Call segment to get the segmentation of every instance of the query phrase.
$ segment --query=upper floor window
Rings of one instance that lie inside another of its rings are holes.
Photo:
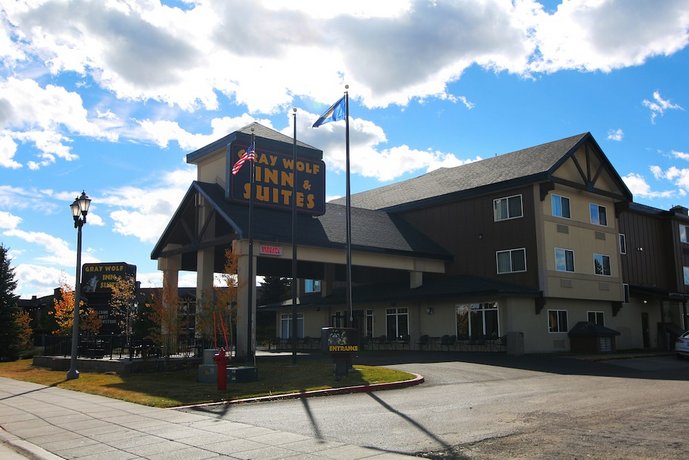
[[[608,255],[598,254],[593,254],[594,264],[594,272],[596,275],[611,276],[610,258]]]
[[[519,249],[505,250],[496,252],[497,272],[499,274],[517,272],[522,272],[526,271],[525,248],[521,248]]]
[[[689,226],[679,224],[679,229],[680,241],[683,243],[689,243]]]
[[[689,285],[689,266],[683,266],[683,277],[684,283],[685,285]]]
[[[596,225],[607,226],[607,222],[606,207],[602,206],[596,204],[590,203],[590,222]]]
[[[619,244],[619,248],[620,254],[626,254],[627,252],[626,242],[626,238],[625,234],[619,234],[618,236]]]
[[[494,206],[494,220],[497,221],[521,217],[523,216],[522,199],[522,195],[516,195],[514,196],[506,197],[493,200]]]
[[[555,254],[556,270],[559,271],[574,272],[574,251],[566,249],[559,248],[555,248]]]
[[[569,218],[571,217],[570,210],[570,203],[569,198],[562,196],[553,194],[551,199],[552,215],[558,217]]]
[[[305,293],[314,293],[321,292],[321,281],[319,280],[306,279],[305,281],[304,279],[304,289]]]

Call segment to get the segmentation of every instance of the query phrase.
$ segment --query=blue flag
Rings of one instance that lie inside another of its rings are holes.
[[[345,119],[345,98],[344,96],[331,106],[312,126],[314,128],[318,127],[326,123]]]

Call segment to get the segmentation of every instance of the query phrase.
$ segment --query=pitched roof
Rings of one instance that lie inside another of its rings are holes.
[[[262,139],[263,143],[267,142],[270,144],[276,143],[283,144],[293,144],[293,138],[258,123],[254,122],[246,126],[190,153],[186,157],[187,163],[195,163],[203,157],[225,147],[230,143],[239,138],[249,138],[253,132],[258,141],[257,148]],[[300,155],[307,151],[314,152],[310,155],[316,154],[320,159],[322,156],[322,151],[297,139],[297,145],[300,150]]]
[[[415,178],[352,195],[351,200],[352,206],[370,209],[379,209],[394,210],[411,207],[433,200],[502,184],[516,185],[530,183],[540,180],[547,180],[549,175],[563,163],[583,142],[589,141],[596,143],[590,133],[583,133],[574,136],[501,155],[451,168],[442,168]],[[345,199],[341,198],[332,202],[343,203]]]
[[[422,256],[441,259],[451,259],[451,254],[402,219],[382,211],[352,208],[352,250]],[[246,205],[230,202],[225,199],[225,193],[220,185],[194,181],[177,211],[152,252],[151,259],[157,259],[163,250],[174,230],[183,216],[180,210],[184,209],[188,200],[193,200],[195,193],[201,194],[213,208],[230,226],[240,238],[247,238],[249,210]],[[296,240],[298,244],[325,247],[345,248],[346,243],[345,220],[345,206],[327,203],[325,215],[315,217],[308,215],[298,214],[297,221],[298,230]],[[258,240],[288,243],[291,242],[291,213],[258,206],[254,208],[253,237]]]

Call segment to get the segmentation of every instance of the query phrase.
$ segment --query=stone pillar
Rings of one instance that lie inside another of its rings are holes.
[[[163,283],[161,300],[163,309],[161,313],[161,325],[162,345],[168,354],[173,354],[177,352],[178,340],[178,273],[181,267],[181,254],[172,256],[162,257],[158,259],[158,269],[163,272]],[[179,245],[166,245],[166,250],[173,249]]]
[[[214,248],[205,248],[197,251],[197,263],[196,310],[196,314],[195,321],[197,325],[195,333],[197,338],[204,336],[212,338],[214,333],[212,329],[213,325],[212,318],[208,318],[208,313],[213,301],[214,255]]]
[[[248,359],[250,350],[255,350],[255,342],[256,332],[255,328],[256,320],[256,296],[255,283],[248,279],[249,266],[248,247],[248,240],[234,240],[232,246],[232,251],[237,257],[237,274],[238,278],[237,297],[237,345],[236,354],[239,359]],[[253,305],[248,306],[249,288],[253,289]],[[248,317],[249,307],[251,308],[252,314],[251,334],[249,334],[249,328]],[[254,256],[254,268],[253,272],[255,277],[256,271],[256,259]]]

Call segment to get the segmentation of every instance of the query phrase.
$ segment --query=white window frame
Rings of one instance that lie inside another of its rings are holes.
[[[630,301],[630,287],[628,283],[623,283],[623,293],[624,299],[623,303],[629,303]]]
[[[562,272],[575,273],[575,256],[574,251],[569,249],[555,247],[555,267],[556,271]],[[564,268],[560,268],[558,264],[559,259],[558,252],[562,252],[562,256],[564,257],[565,264]],[[572,266],[570,271],[568,268],[567,265],[567,253],[571,253]]]
[[[365,322],[364,326],[365,330],[364,332],[367,337],[373,337],[374,335],[375,321],[375,317],[372,309],[366,309],[365,312]],[[369,325],[369,318],[370,320],[370,328]]]
[[[495,222],[513,219],[520,218],[524,216],[523,207],[523,199],[521,194],[520,194],[494,199],[493,202],[494,220]],[[509,200],[519,197],[519,209],[520,207],[519,215],[510,216],[510,211]],[[504,217],[499,215],[500,203],[504,202],[502,201],[506,202],[506,208],[507,216]]]
[[[515,248],[513,249],[509,249],[496,251],[496,270],[497,274],[504,274],[526,272],[527,270],[526,248]],[[512,258],[512,252],[522,252],[524,261],[524,270],[514,270],[514,266]],[[504,253],[508,253],[510,257],[510,271],[500,271],[499,255]]]
[[[397,340],[409,336],[410,324],[410,320],[409,309],[405,307],[393,307],[389,308],[386,308],[386,336],[388,339]],[[395,322],[395,326],[396,338],[388,337],[388,320],[390,317],[394,317]],[[406,332],[402,333],[403,331],[400,330],[400,317],[406,317]]]
[[[619,235],[618,233],[618,238],[619,248],[620,254],[624,255],[627,254],[626,235],[621,233]]]
[[[590,223],[594,225],[604,226],[608,226],[607,221],[607,210],[606,206],[600,205],[596,203],[589,203],[589,213]],[[604,212],[601,214],[605,216],[605,223],[601,223],[600,220],[601,212],[601,208]],[[595,219],[594,216],[594,206],[596,211],[595,213]]]
[[[596,324],[603,326],[605,326],[605,316],[603,311],[587,311],[587,321]],[[594,315],[594,321],[591,321],[590,315]],[[601,321],[599,322],[598,320],[599,316]]]
[[[287,339],[291,338],[292,328],[292,313],[282,313],[280,316],[280,338]],[[304,320],[303,313],[297,313],[297,338],[304,338]],[[282,325],[286,323],[286,327],[287,335],[284,334],[285,330]]]
[[[321,280],[309,279],[305,279],[304,282],[304,293],[320,293],[321,291]]]
[[[468,338],[487,337],[486,328],[486,312],[496,312],[497,337],[500,337],[500,330],[501,332],[499,306],[497,302],[483,302],[477,303],[456,305],[455,310],[455,315],[467,314]],[[482,327],[483,330],[478,333],[473,330],[471,314],[473,313],[481,315]],[[457,338],[461,336],[458,326],[458,322],[455,318],[455,330]]]
[[[681,243],[689,243],[689,226],[679,224],[679,238]]]
[[[571,219],[571,212],[570,199],[565,196],[557,194],[552,194],[551,201],[551,215],[557,217],[567,219]],[[566,205],[568,215],[563,215],[562,211],[564,208],[563,204],[563,200],[566,200],[567,206]],[[559,200],[559,205],[560,213],[556,213],[556,209],[555,202]]]
[[[547,323],[548,333],[557,334],[567,333],[568,329],[568,311],[559,309],[549,309],[546,318]],[[553,330],[550,323],[551,313],[555,313],[557,318],[556,319],[556,330]],[[565,330],[560,330],[561,322],[561,316],[564,316],[564,322]]]
[[[593,256],[594,274],[598,276],[612,276],[611,256],[604,254],[594,253]],[[602,273],[596,273],[596,263],[598,257],[602,258],[600,262]],[[606,257],[608,262],[607,264],[609,271],[608,273],[605,273],[605,265],[604,260]]]

